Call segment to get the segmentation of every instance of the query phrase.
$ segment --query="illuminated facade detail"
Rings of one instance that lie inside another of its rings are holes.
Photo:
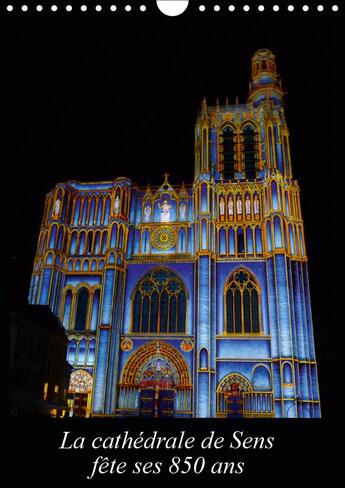
[[[259,333],[260,329],[259,292],[256,284],[245,269],[235,272],[226,288],[225,302],[225,318],[226,322],[225,333],[231,333],[244,334]]]
[[[169,249],[175,245],[176,245],[176,237],[174,231],[170,227],[166,226],[161,226],[157,228],[152,232],[151,241],[154,248],[165,250]]]
[[[92,398],[87,404],[91,415],[171,417],[320,417],[320,408],[306,254],[298,183],[292,177],[288,129],[284,115],[283,91],[272,52],[264,48],[254,53],[248,103],[209,106],[203,98],[195,127],[195,176],[192,185],[171,186],[167,173],[160,187],[139,187],[128,178],[120,177],[111,182],[83,183],[72,181],[58,184],[47,196],[29,293],[29,303],[47,304],[61,320],[69,336],[68,360],[76,372],[85,371],[92,379]],[[83,399],[76,407],[76,414],[83,414]]]
[[[185,288],[178,276],[167,269],[157,269],[147,274],[139,283],[135,290],[132,301],[132,325],[131,329],[132,333],[138,333],[145,334],[149,333],[158,334],[162,334],[185,333],[186,315],[186,293]]]
[[[89,417],[90,415],[91,397],[93,380],[91,374],[85,370],[81,369],[77,370],[74,370],[71,375],[69,388],[68,393],[73,395],[73,405],[72,405],[74,416]]]

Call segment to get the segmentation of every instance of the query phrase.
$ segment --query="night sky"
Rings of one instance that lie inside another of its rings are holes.
[[[337,66],[334,16],[294,15],[293,20],[279,14],[223,16],[213,15],[187,15],[172,19],[161,16],[82,14],[33,16],[16,15],[9,24],[7,52],[8,56],[5,78],[8,84],[6,103],[10,180],[2,183],[10,187],[11,210],[13,214],[10,239],[12,295],[18,303],[26,298],[44,204],[45,194],[59,182],[74,179],[82,181],[112,180],[119,176],[126,176],[141,184],[160,184],[167,170],[172,183],[191,182],[193,178],[194,125],[202,96],[206,96],[211,105],[218,95],[223,103],[227,95],[233,104],[237,95],[241,104],[247,99],[251,57],[258,48],[268,47],[274,52],[286,95],[286,113],[290,134],[293,171],[300,184],[310,275],[315,334],[320,376],[321,402],[324,416],[333,416],[335,383],[333,372],[335,357],[332,289],[328,282],[330,256],[334,255],[333,236],[322,222],[334,218],[334,205],[331,193],[326,199],[321,198],[333,177],[335,158],[333,152],[334,81]]]

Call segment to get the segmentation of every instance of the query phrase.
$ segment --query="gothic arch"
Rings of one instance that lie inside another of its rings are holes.
[[[252,379],[255,390],[264,391],[270,391],[272,387],[272,383],[271,372],[267,365],[263,364],[264,363],[259,363],[254,366],[252,370]]]
[[[187,323],[187,314],[188,296],[185,284],[176,272],[165,267],[158,266],[145,273],[143,277],[139,279],[131,294],[131,332],[141,334],[185,334]]]
[[[242,265],[237,265],[231,272],[228,276],[225,283],[225,290],[231,281],[232,281],[234,274],[240,271],[243,271],[249,274],[250,278],[250,279],[254,281],[257,287],[259,292],[261,292],[259,281],[256,275],[251,270],[246,267]]]
[[[179,386],[191,386],[191,380],[189,368],[185,360],[181,354],[176,348],[165,342],[158,340],[154,341],[151,341],[141,346],[135,351],[131,355],[128,359],[123,369],[121,376],[121,384],[128,386],[135,386],[138,380],[138,374],[143,364],[150,358],[156,356],[160,356],[173,364],[178,374],[179,382]]]
[[[227,279],[224,288],[224,334],[258,334],[262,333],[261,307],[261,291],[259,281],[246,267],[240,266],[233,270]]]
[[[155,271],[162,270],[166,270],[177,278],[182,282],[185,294],[188,300],[189,296],[188,289],[184,280],[180,274],[172,268],[164,265],[165,266],[158,266],[154,267],[149,270],[144,272],[139,278],[136,283],[136,284],[131,293],[131,300],[133,300],[136,290],[139,284],[149,275],[153,272]]]
[[[234,135],[237,131],[235,124],[232,123],[228,121],[226,121],[221,125],[221,129],[219,130],[223,131],[226,127],[229,127],[234,133]]]
[[[258,133],[259,130],[257,122],[256,122],[252,119],[247,119],[241,124],[240,129],[240,133],[242,133],[243,129],[248,126],[250,126],[254,129],[255,133]]]
[[[250,392],[254,391],[251,383],[246,377],[239,373],[235,372],[233,372],[222,378],[217,387],[217,393],[223,393],[231,389],[231,385],[235,383],[239,385],[240,392],[241,391]]]

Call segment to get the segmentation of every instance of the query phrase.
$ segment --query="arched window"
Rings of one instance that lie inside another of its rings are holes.
[[[80,212],[80,208],[81,200],[79,196],[76,201],[76,203],[74,213],[74,219],[73,221],[75,226],[78,226]]]
[[[64,235],[64,231],[63,227],[60,227],[58,234],[57,247],[57,249],[62,250],[63,239]]]
[[[276,216],[275,216],[273,220],[274,224],[274,240],[275,248],[279,248],[283,247],[282,237],[281,226],[281,222],[280,217]]]
[[[283,380],[285,384],[291,384],[293,380],[292,379],[292,371],[291,364],[287,362],[285,362],[283,366]]]
[[[66,292],[64,309],[63,320],[63,326],[66,328],[64,329],[68,329],[69,325],[71,309],[72,298],[72,294],[71,290],[69,290]]]
[[[102,218],[103,206],[103,198],[101,197],[100,196],[98,200],[97,213],[97,225],[101,225]]]
[[[233,130],[230,126],[226,126],[223,130],[223,166],[224,164],[223,173],[223,178],[226,180],[234,179],[235,171],[235,152],[234,135],[235,135]]]
[[[104,231],[102,235],[102,239],[101,254],[104,254],[106,250],[107,244],[107,239],[108,235],[107,231]]]
[[[86,252],[87,254],[91,254],[92,253],[93,239],[93,232],[89,232],[87,238]]]
[[[162,268],[158,268],[149,273],[138,283],[133,297],[132,308],[132,331],[139,333],[151,333],[155,334],[166,333],[179,333],[184,334],[186,327],[186,303],[187,299],[185,287],[181,280],[172,271]]]
[[[76,343],[75,339],[71,339],[68,344],[67,361],[72,365],[73,365],[75,361],[76,349]]]
[[[99,231],[97,231],[95,236],[94,253],[94,254],[98,255],[100,251],[100,238],[101,236]]]
[[[72,232],[71,235],[69,243],[69,253],[72,255],[76,253],[76,247],[77,239],[78,235],[76,231],[74,232]]]
[[[89,198],[85,197],[83,205],[82,216],[82,222],[81,222],[83,226],[86,225],[87,214],[88,208],[88,199]]]
[[[272,222],[268,221],[266,223],[266,228],[267,246],[267,251],[270,252],[272,251],[272,244],[271,227],[271,223]]]
[[[209,365],[208,364],[208,352],[206,348],[202,348],[200,351],[199,358],[199,365],[200,369],[208,369]]]
[[[84,338],[82,338],[79,343],[78,346],[78,357],[76,362],[80,365],[82,365],[85,363],[86,349],[86,342]]]
[[[253,252],[253,233],[251,228],[249,226],[246,230],[246,239],[247,249],[247,253],[252,254]]]
[[[241,269],[233,273],[226,288],[225,301],[225,332],[231,334],[239,334],[258,333],[261,331],[260,322],[259,297],[259,291],[258,286],[253,278],[248,271]]]
[[[57,226],[55,225],[53,225],[51,231],[50,237],[49,248],[52,249],[55,247],[56,236],[57,232]]]
[[[92,365],[94,364],[95,354],[95,347],[96,343],[94,339],[92,339],[89,341],[88,354],[87,359],[87,363],[88,365]]]
[[[272,205],[274,210],[279,210],[278,190],[278,189],[276,181],[272,181],[272,186],[271,184],[272,190]]]
[[[80,331],[82,331],[86,329],[87,314],[88,310],[89,293],[87,289],[85,288],[81,288],[78,294],[77,301],[76,316],[75,321],[75,325],[74,329]]]
[[[256,227],[255,232],[256,254],[260,254],[263,252],[262,241],[262,234],[261,229],[260,227]]]
[[[256,177],[257,150],[256,136],[255,131],[252,125],[246,125],[243,130],[242,135],[243,133],[244,153],[245,173],[246,179],[255,179]]]
[[[101,290],[97,289],[94,294],[93,297],[92,311],[91,322],[91,330],[94,331],[96,330],[97,326],[98,317],[99,307],[100,295],[100,291]]]
[[[79,237],[77,249],[77,254],[79,255],[83,255],[85,252],[85,237],[86,235],[84,231],[82,231],[79,235]]]
[[[237,233],[237,252],[240,253],[244,253],[245,251],[244,235],[243,230],[242,228],[238,228]]]
[[[117,223],[114,223],[112,228],[111,237],[111,242],[110,246],[113,248],[117,247],[116,246],[117,236],[117,227],[118,229]]]
[[[104,225],[108,225],[109,221],[110,211],[111,204],[111,200],[109,196],[106,199],[106,204],[104,218]]]
[[[96,200],[94,196],[91,201],[91,205],[89,217],[88,221],[88,225],[92,226],[94,221],[95,214]]]

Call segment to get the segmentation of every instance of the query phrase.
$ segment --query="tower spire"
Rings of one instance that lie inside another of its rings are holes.
[[[207,114],[207,109],[208,111],[207,105],[207,101],[205,95],[202,99],[201,104],[201,111],[203,114]]]

